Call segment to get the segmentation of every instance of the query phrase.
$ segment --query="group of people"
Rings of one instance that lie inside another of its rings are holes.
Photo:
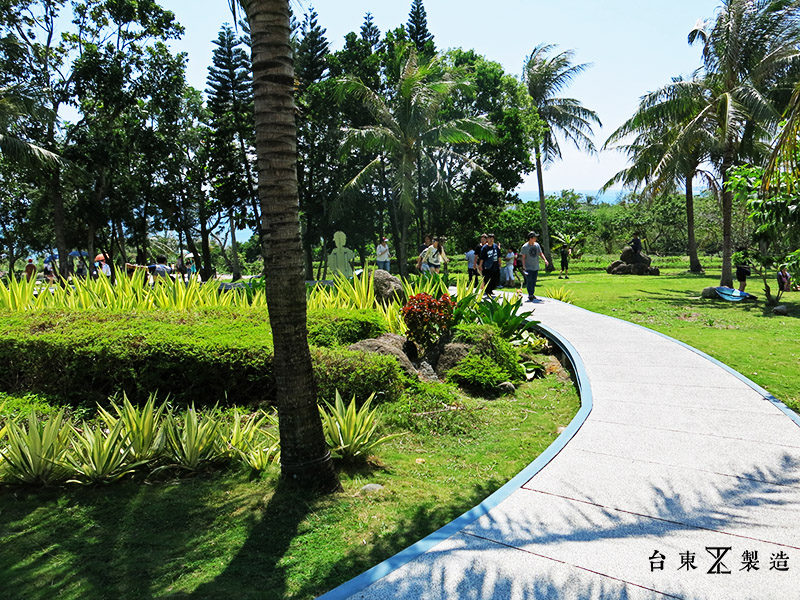
[[[536,301],[535,293],[540,267],[542,263],[546,268],[549,264],[538,241],[539,234],[531,230],[527,236],[527,241],[516,254],[512,248],[503,254],[493,232],[481,234],[479,244],[465,253],[468,263],[469,283],[477,285],[481,277],[485,284],[485,294],[489,297],[501,283],[505,285],[515,284],[515,270],[519,270],[523,276],[529,301]],[[570,250],[566,247],[562,254],[562,269],[560,277],[568,277],[568,265]]]
[[[549,264],[538,241],[539,234],[531,230],[527,237],[527,241],[517,254],[511,247],[504,254],[493,233],[485,233],[481,235],[479,244],[465,253],[469,276],[468,285],[477,287],[481,279],[485,282],[485,294],[489,297],[498,286],[516,286],[516,271],[520,272],[526,287],[529,301],[536,301],[535,291],[541,263],[547,268]],[[443,265],[449,262],[444,247],[442,238],[425,235],[424,243],[419,246],[416,267],[420,273],[439,273]],[[376,246],[376,261],[378,269],[389,271],[389,260],[390,254],[387,238],[381,237]],[[565,245],[561,251],[561,271],[559,278],[568,279],[569,260],[573,251]]]

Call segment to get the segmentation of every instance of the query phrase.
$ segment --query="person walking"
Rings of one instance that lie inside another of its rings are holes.
[[[438,274],[442,264],[449,262],[449,259],[446,255],[441,238],[435,237],[430,246],[423,251],[418,258],[417,267],[419,269],[430,271]],[[427,264],[427,270],[423,267]]]
[[[500,254],[499,247],[494,241],[494,233],[486,233],[486,244],[482,246],[478,267],[478,271],[483,277],[485,285],[485,296],[490,297],[499,284],[500,272]]]
[[[478,277],[477,270],[475,265],[476,261],[476,253],[474,248],[470,248],[465,254],[466,259],[468,264],[468,287],[472,287],[474,277],[476,287],[478,284]]]
[[[509,248],[504,257],[505,264],[502,270],[501,285],[508,287],[513,287],[515,283],[514,274],[514,265],[516,257],[516,254],[512,248]]]
[[[377,268],[389,272],[390,270],[390,251],[388,245],[388,240],[386,237],[382,237],[376,247],[376,258]]]
[[[549,264],[542,251],[541,246],[537,243],[538,233],[532,231],[528,233],[528,240],[521,248],[520,253],[523,257],[522,264],[528,295],[528,300],[532,302],[536,300],[535,291],[538,278],[540,257],[544,262],[545,267]]]

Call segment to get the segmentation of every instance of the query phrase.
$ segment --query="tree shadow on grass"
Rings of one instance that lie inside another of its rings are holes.
[[[228,514],[239,508],[238,498],[225,498],[215,475],[153,486],[135,482],[126,482],[102,488],[58,488],[39,490],[18,491],[18,501],[13,501],[7,496],[0,501],[3,522],[0,526],[0,570],[3,574],[2,589],[4,599],[97,598],[152,598],[169,585],[169,578],[175,574],[191,572],[198,555],[207,552],[217,534],[213,533],[213,521],[220,514]]]
[[[760,317],[776,318],[772,311],[774,306],[767,305],[763,300],[763,296],[755,301],[744,300],[737,302],[730,302],[720,299],[708,299],[699,297],[699,292],[692,290],[667,289],[663,290],[641,290],[637,292],[650,300],[661,301],[672,306],[683,308],[698,308],[711,311],[737,310]],[[796,299],[791,296],[784,294],[778,304],[787,305],[789,318],[800,318],[800,298]],[[758,295],[754,290],[754,294]]]

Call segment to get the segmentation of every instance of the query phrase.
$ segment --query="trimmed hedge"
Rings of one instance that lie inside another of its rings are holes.
[[[341,346],[348,346],[365,339],[376,338],[387,332],[384,319],[377,311],[368,309],[324,309],[309,312],[307,321],[309,345],[330,347]]]
[[[125,391],[132,400],[145,401],[149,393],[169,394],[176,402],[201,405],[226,404],[275,404],[272,337],[266,309],[213,308],[192,312],[115,313],[106,311],[6,313],[0,315],[0,390],[19,394],[31,392],[56,397],[73,406],[103,404],[110,395]],[[343,397],[361,396],[365,389],[382,392],[387,399],[398,397],[402,379],[395,359],[336,349],[313,352],[315,373],[322,397],[328,397],[328,387],[337,384]]]

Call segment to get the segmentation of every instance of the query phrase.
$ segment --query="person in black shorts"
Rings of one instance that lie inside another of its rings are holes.
[[[573,251],[566,245],[562,245],[560,252],[560,266],[561,270],[558,278],[569,279],[568,275],[568,271],[569,259]]]

